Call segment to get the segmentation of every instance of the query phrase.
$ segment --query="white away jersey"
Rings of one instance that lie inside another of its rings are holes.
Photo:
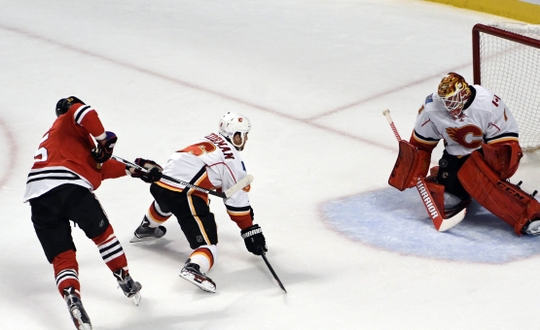
[[[517,124],[512,114],[500,98],[479,85],[471,86],[474,99],[467,109],[463,110],[462,118],[454,119],[445,108],[441,100],[433,94],[428,96],[418,114],[412,138],[421,144],[436,145],[442,138],[445,143],[445,150],[450,154],[456,156],[468,155],[477,149],[481,148],[482,143],[492,143],[512,140],[517,141],[519,132]]]
[[[238,150],[229,142],[223,137],[217,133],[212,133],[194,144],[174,153],[163,168],[163,174],[175,178],[183,180],[195,185],[208,189],[212,189],[216,188],[224,191],[228,189],[241,179],[247,175],[246,168]],[[230,213],[234,208],[243,209],[250,206],[248,195],[249,186],[229,197],[224,201]],[[156,184],[171,190],[181,191],[186,188],[181,184],[163,178]],[[198,190],[191,189],[188,193],[192,193],[195,195],[202,195]],[[203,193],[203,198],[208,198]]]

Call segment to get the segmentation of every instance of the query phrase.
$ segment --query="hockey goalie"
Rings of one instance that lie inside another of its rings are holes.
[[[479,85],[469,85],[461,75],[451,72],[444,77],[439,84],[437,91],[427,96],[418,113],[414,129],[409,141],[401,140],[399,144],[399,154],[388,183],[401,191],[416,186],[419,178],[425,178],[425,187],[431,195],[435,207],[445,219],[449,219],[468,206],[472,198],[496,216],[512,226],[517,235],[540,235],[540,204],[534,197],[523,191],[517,185],[510,183],[509,178],[517,171],[522,154],[518,138],[518,126],[512,114],[501,98]],[[437,165],[429,170],[432,152],[441,139],[444,144],[444,152]]]

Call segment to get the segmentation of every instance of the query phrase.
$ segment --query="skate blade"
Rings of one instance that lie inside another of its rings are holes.
[[[131,238],[129,242],[132,243],[138,243],[154,241],[158,240],[159,238],[154,237],[150,237],[140,238],[136,236],[133,236],[133,238]]]
[[[133,296],[131,298],[135,304],[137,306],[138,306],[140,302],[142,297],[141,296],[140,292],[138,292]]]
[[[76,319],[78,324],[77,328],[80,330],[92,330],[92,328],[91,324],[90,324],[83,322],[82,318],[82,314],[80,310],[78,308],[74,308],[71,312],[71,313],[75,319]]]
[[[92,330],[92,326],[88,324],[84,323],[79,326],[79,330]]]
[[[195,285],[205,292],[215,293],[216,291],[216,286],[211,281],[197,277],[191,273],[187,272],[181,272],[179,276],[185,280]]]

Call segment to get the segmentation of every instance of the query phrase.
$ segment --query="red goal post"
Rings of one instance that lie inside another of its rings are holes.
[[[502,98],[515,117],[520,129],[520,143],[525,152],[531,152],[540,148],[540,25],[536,25],[517,23],[495,23],[490,25],[476,24],[472,30],[473,52],[473,69],[474,83],[482,85]]]

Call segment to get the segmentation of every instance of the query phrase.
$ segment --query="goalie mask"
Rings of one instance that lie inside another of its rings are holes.
[[[232,143],[235,147],[241,150],[246,140],[245,137],[249,132],[251,128],[251,124],[248,118],[240,114],[235,113],[231,112],[228,112],[221,117],[219,125],[219,133]],[[234,137],[236,133],[239,133],[241,137],[241,142],[238,146],[234,141]]]
[[[57,103],[55,108],[55,112],[58,118],[61,115],[66,113],[70,108],[73,104],[79,103],[84,105],[85,103],[78,98],[74,96],[69,96],[71,97],[60,99]]]
[[[442,79],[438,87],[437,95],[446,109],[455,120],[461,117],[465,104],[472,94],[468,84],[462,76],[454,72],[450,72]]]

